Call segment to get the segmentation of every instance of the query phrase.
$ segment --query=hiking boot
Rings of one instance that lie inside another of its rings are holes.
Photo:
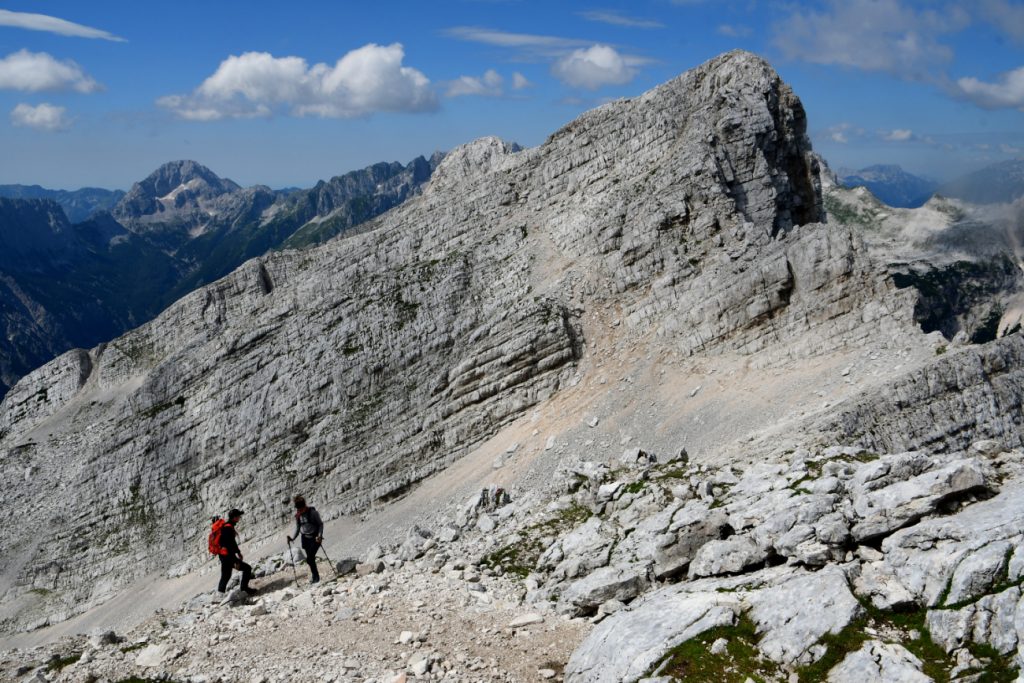
[[[316,584],[320,583],[320,578],[318,577],[313,579],[312,579],[310,583],[312,584]]]

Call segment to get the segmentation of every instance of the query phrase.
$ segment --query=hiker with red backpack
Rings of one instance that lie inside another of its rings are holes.
[[[252,575],[252,567],[243,561],[243,555],[238,546],[235,528],[244,513],[237,509],[232,509],[228,514],[228,520],[218,518],[214,519],[208,542],[210,552],[218,556],[221,564],[221,574],[217,591],[224,593],[233,572],[233,568],[242,572],[240,587],[242,591],[251,594],[257,592],[248,585]]]
[[[318,583],[320,578],[316,564],[315,556],[320,548],[323,538],[323,523],[319,514],[314,507],[308,506],[303,496],[298,495],[293,498],[296,511],[295,517],[296,523],[294,538],[301,538],[301,546],[306,556],[306,561],[310,568],[311,574],[311,583]],[[293,539],[292,535],[288,536],[289,545]]]

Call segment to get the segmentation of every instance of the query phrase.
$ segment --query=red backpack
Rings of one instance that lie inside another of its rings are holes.
[[[208,548],[210,553],[214,555],[228,555],[228,550],[222,547],[220,542],[221,532],[224,526],[230,526],[226,520],[219,518],[213,520],[211,531],[208,537]]]

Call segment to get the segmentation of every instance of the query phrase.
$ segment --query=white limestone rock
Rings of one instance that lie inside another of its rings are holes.
[[[135,658],[135,665],[148,668],[159,667],[165,663],[171,653],[172,647],[166,644],[151,644],[142,649]]]
[[[817,572],[787,577],[749,597],[750,610],[749,615],[763,635],[757,646],[767,657],[782,664],[808,663],[814,658],[809,650],[826,633],[836,634],[862,614],[863,609],[850,591],[845,573],[840,568],[830,567]]]
[[[948,652],[952,652],[971,643],[989,644],[1000,653],[1006,654],[1014,651],[1019,646],[1020,636],[1015,627],[1015,621],[1022,607],[1021,591],[1019,587],[1013,587],[993,595],[987,595],[976,601],[959,609],[930,609],[927,614],[927,625],[934,641]]]
[[[858,650],[849,654],[828,673],[827,683],[931,683],[933,679],[923,673],[921,661],[914,655],[901,645],[874,640],[869,640]]]
[[[854,510],[861,519],[852,527],[851,532],[857,542],[885,535],[921,518],[934,510],[938,503],[952,495],[988,487],[989,478],[983,465],[976,459],[957,460],[937,469],[925,471],[905,479],[895,473],[898,466],[904,466],[908,475],[917,471],[918,457],[909,460],[880,461],[862,468],[874,474],[891,465],[884,478],[896,480],[884,487],[876,487],[872,485],[881,478],[861,482],[857,480],[865,476],[858,472],[852,492]]]
[[[670,586],[648,594],[632,605],[630,609],[615,613],[597,625],[573,654],[565,668],[565,683],[613,683],[637,681],[671,648],[715,627],[733,625],[740,611],[740,599],[731,593],[703,592],[689,592],[678,586]]]
[[[973,595],[990,582],[991,569],[1005,561],[992,549],[1007,548],[1002,542],[1019,543],[1024,534],[1024,518],[1017,511],[1024,509],[1024,482],[1014,479],[1004,483],[999,494],[988,500],[975,503],[952,515],[932,518],[897,532],[883,541],[882,547],[885,557],[886,572],[896,577],[921,606],[936,606],[945,597],[944,604],[953,604],[944,593],[962,563],[966,562],[958,580],[958,594]]]
[[[592,572],[585,577],[572,582],[563,590],[556,608],[559,613],[564,614],[576,615],[592,613],[602,604],[610,600],[629,601],[641,594],[650,583],[646,567],[633,565],[603,567]]]
[[[889,566],[880,561],[865,563],[853,582],[854,590],[856,594],[870,600],[875,608],[887,610],[910,606],[916,603],[915,595],[908,590],[899,580]]]
[[[763,562],[768,556],[768,551],[762,548],[749,536],[735,536],[724,540],[713,540],[706,543],[698,550],[689,566],[688,574],[690,578],[696,578],[726,574],[734,574]]]

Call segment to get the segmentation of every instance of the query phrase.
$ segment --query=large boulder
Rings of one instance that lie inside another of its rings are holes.
[[[828,683],[932,683],[933,679],[922,672],[922,661],[899,644],[885,643],[874,639],[867,642],[859,649],[847,655],[842,662],[831,670],[828,675]]]
[[[562,592],[557,608],[560,613],[575,615],[588,614],[593,612],[602,604],[611,600],[630,601],[642,593],[650,583],[646,566],[638,565],[604,567],[593,572],[581,579],[573,582]]]
[[[991,587],[996,577],[1014,572],[1015,558],[1024,554],[1024,517],[1018,512],[1024,508],[1024,481],[1016,479],[1004,483],[1002,491],[993,498],[973,504],[953,515],[929,519],[895,533],[883,541],[884,570],[898,580],[922,606],[947,606],[982,594]],[[1013,554],[1009,556],[1009,546],[1014,546]],[[954,589],[956,600],[950,599]]]
[[[740,611],[740,600],[737,594],[716,591],[713,584],[706,582],[692,592],[681,586],[670,586],[648,594],[632,605],[630,609],[617,612],[600,623],[574,652],[565,669],[565,683],[613,683],[637,681],[672,648],[712,628],[733,625]]]
[[[809,663],[821,656],[819,652],[816,657],[810,650],[826,633],[837,634],[863,613],[863,609],[850,591],[846,575],[840,568],[830,567],[814,573],[799,574],[764,588],[749,598],[750,609],[749,615],[763,635],[758,646],[767,657],[781,664]]]
[[[689,578],[695,578],[725,574],[734,574],[748,569],[765,561],[769,556],[769,551],[761,547],[749,536],[735,536],[724,540],[713,540],[706,543],[698,550],[689,566]]]
[[[851,530],[854,539],[859,542],[886,535],[920,519],[935,510],[939,503],[953,496],[987,488],[989,484],[989,477],[985,468],[978,459],[955,460],[939,468],[920,473],[903,480],[889,475],[884,478],[897,478],[894,482],[882,487],[872,486],[881,476],[874,480],[856,482],[852,492],[854,509],[860,519]],[[872,473],[882,470],[891,463],[886,460],[882,460],[863,469]],[[897,459],[891,464],[907,464]],[[858,472],[858,479],[865,475]],[[916,470],[908,468],[910,474]]]

